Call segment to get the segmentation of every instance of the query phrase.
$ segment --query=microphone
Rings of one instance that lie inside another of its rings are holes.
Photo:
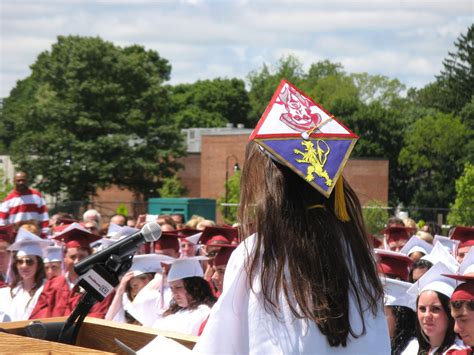
[[[89,256],[74,266],[74,270],[78,275],[82,275],[85,273],[95,265],[101,263],[105,263],[112,255],[116,255],[122,259],[130,255],[135,253],[140,245],[146,242],[155,242],[160,238],[162,233],[160,225],[155,222],[150,222],[143,226],[143,227],[140,231],[126,237],[116,242],[107,248]]]
[[[138,232],[124,238],[118,241],[107,248],[84,259],[74,266],[74,270],[80,277],[78,284],[80,286],[90,293],[91,297],[97,301],[101,301],[113,292],[115,286],[119,285],[119,276],[128,270],[131,266],[133,261],[133,257],[140,245],[146,242],[153,242],[158,240],[161,236],[161,228],[155,221],[147,224]]]

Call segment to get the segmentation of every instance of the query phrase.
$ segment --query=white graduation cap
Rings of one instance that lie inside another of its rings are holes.
[[[141,255],[137,255],[133,257],[133,263],[129,271],[133,271],[135,277],[145,273],[153,273],[162,272],[161,262],[164,260],[159,254],[143,254]]]
[[[436,243],[431,252],[420,259],[430,261],[433,265],[439,262],[443,262],[447,267],[449,267],[452,273],[457,271],[459,267],[459,264],[456,260],[446,249],[441,243]]]
[[[201,265],[198,261],[204,260],[208,260],[208,258],[203,256],[197,256],[195,257],[183,258],[164,261],[161,262],[168,264],[171,264],[171,266],[167,276],[168,282],[174,281],[190,277],[203,277],[203,270]]]
[[[43,249],[53,243],[49,240],[45,240],[30,232],[25,229],[20,228],[17,235],[15,242],[7,249],[13,251],[17,251],[17,256],[35,255],[43,258]]]
[[[118,241],[117,239],[109,238],[101,238],[101,239],[95,242],[91,243],[91,247],[96,249],[96,252],[106,249]]]
[[[197,245],[199,240],[202,235],[202,232],[198,232],[200,233],[197,233],[185,238],[185,239],[191,243]]]
[[[462,263],[461,263],[458,274],[464,275],[473,274],[474,274],[474,247],[469,250],[469,251],[465,256]]]
[[[111,223],[108,230],[107,235],[108,238],[116,240],[122,239],[122,238],[133,234],[140,231],[139,229],[127,226],[120,226],[116,224],[112,223]]]
[[[49,246],[44,249],[43,260],[44,263],[57,262],[63,262],[63,248],[59,246]]]
[[[450,297],[456,287],[456,280],[441,274],[449,274],[453,272],[444,262],[439,262],[432,267],[409,288],[408,293],[412,294],[416,296],[420,295],[423,291],[436,291]]]
[[[439,235],[435,235],[433,241],[433,245],[436,245],[437,242],[441,243],[445,248],[452,256],[456,255],[456,251],[461,241],[457,240],[451,239],[447,237]]]
[[[416,296],[407,292],[412,285],[411,283],[394,279],[388,278],[381,278],[384,290],[384,306],[401,306],[408,307],[415,311],[416,307]]]
[[[412,236],[400,251],[402,253],[408,256],[417,251],[421,252],[425,255],[429,254],[433,248],[433,246],[425,241],[421,239],[416,236]]]

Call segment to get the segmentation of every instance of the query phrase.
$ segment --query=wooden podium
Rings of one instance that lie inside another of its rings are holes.
[[[95,318],[86,317],[79,331],[75,346],[26,337],[24,328],[32,321],[21,321],[0,323],[0,327],[9,333],[0,333],[0,348],[2,353],[6,353],[17,354],[21,353],[40,354],[74,354],[79,353],[102,354],[112,354],[110,353],[127,354],[115,343],[114,338],[116,338],[131,348],[136,351],[142,348],[158,335],[161,335],[174,340],[187,347],[192,349],[198,338],[194,336],[170,332],[161,331],[151,328],[128,324],[113,322]],[[65,322],[68,317],[56,317],[58,318],[37,319],[43,323],[60,322]]]

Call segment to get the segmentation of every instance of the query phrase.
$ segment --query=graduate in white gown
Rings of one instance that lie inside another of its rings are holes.
[[[198,335],[200,329],[204,321],[208,318],[211,308],[216,301],[209,284],[203,277],[203,271],[199,261],[207,258],[202,257],[193,257],[173,260],[168,275],[168,281],[172,294],[172,298],[168,310],[164,312],[163,317],[157,319],[153,324],[153,328],[191,335]]]
[[[241,236],[249,236],[232,254],[226,270],[223,293],[213,308],[205,328],[192,352],[211,354],[340,354],[390,354],[390,342],[383,307],[383,289],[377,274],[370,241],[364,225],[361,206],[355,193],[341,175],[344,166],[357,139],[355,135],[288,82],[282,81],[260,121],[250,137],[241,178],[239,217]],[[153,351],[148,345],[144,350]]]
[[[8,249],[13,252],[10,265],[12,278],[10,286],[0,289],[0,301],[1,299],[0,313],[4,312],[3,319],[12,321],[27,320],[36,304],[41,293],[46,279],[43,261],[43,249],[52,243],[50,241],[44,240],[24,229],[20,229],[17,235],[16,240]]]
[[[154,278],[154,274],[162,271],[160,263],[160,256],[156,254],[145,254],[143,255],[135,255],[133,259],[133,263],[130,269],[122,278],[118,287],[117,287],[115,296],[105,316],[105,319],[123,323],[130,323],[131,319],[127,319],[126,310],[128,306],[132,303],[143,288]]]

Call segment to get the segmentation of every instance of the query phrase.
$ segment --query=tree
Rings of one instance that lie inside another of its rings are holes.
[[[385,224],[389,217],[389,214],[386,208],[388,206],[384,206],[382,202],[375,200],[368,202],[366,206],[364,206],[363,211],[364,220],[368,231],[370,234],[377,235],[385,226]]]
[[[403,147],[400,152],[399,161],[401,167],[412,177],[407,183],[414,192],[409,202],[411,206],[422,207],[447,207],[454,199],[454,182],[461,174],[468,154],[465,143],[468,135],[465,127],[458,117],[449,114],[437,113],[439,114],[426,116],[417,121],[410,127],[403,143]]]
[[[451,210],[448,215],[447,219],[449,224],[454,225],[470,226],[474,225],[474,165],[471,163],[466,163],[463,174],[457,179],[455,184],[456,196],[454,203],[450,206]]]
[[[234,206],[222,206],[223,203],[236,204],[240,203],[240,186],[241,172],[237,171],[225,182],[228,195],[227,196],[227,202],[226,200],[226,196],[223,196],[217,200],[219,210],[224,218],[224,222],[231,225],[237,221],[237,217],[238,207]]]
[[[169,92],[162,84],[169,79],[171,68],[167,60],[162,58],[154,51],[147,51],[142,46],[118,47],[97,37],[60,36],[50,51],[42,52],[31,67],[33,73],[27,78],[19,82],[5,102],[1,119],[13,127],[15,134],[9,146],[14,162],[32,175],[41,175],[40,190],[54,195],[64,191],[70,200],[83,200],[94,194],[97,187],[104,187],[113,184],[128,188],[146,198],[155,193],[163,178],[174,175],[179,166],[175,159],[184,152],[181,133],[169,120]]]
[[[454,44],[457,50],[456,52],[449,52],[447,57],[443,62],[443,69],[437,78],[438,82],[442,83],[442,91],[445,96],[446,106],[450,108],[452,112],[459,113],[467,103],[471,102],[474,92],[474,25],[471,25],[468,29],[466,34],[461,34]]]
[[[186,189],[177,175],[174,175],[174,176],[166,178],[163,181],[163,185],[158,190],[160,196],[163,197],[173,198],[177,197],[181,197],[186,193]]]
[[[471,101],[474,94],[474,25],[471,25],[468,29],[466,34],[461,34],[454,44],[456,48],[456,52],[449,52],[447,57],[443,62],[443,69],[440,74],[436,77],[436,81],[427,85],[423,88],[419,90],[411,89],[409,95],[418,105],[430,108],[434,108],[446,113],[453,113],[457,114]]]
[[[228,123],[249,125],[248,117],[250,106],[247,92],[245,88],[245,83],[239,79],[219,79],[199,81],[192,84],[183,84],[177,85],[171,88],[172,113],[172,120],[177,124],[180,129],[194,127],[219,127]]]

